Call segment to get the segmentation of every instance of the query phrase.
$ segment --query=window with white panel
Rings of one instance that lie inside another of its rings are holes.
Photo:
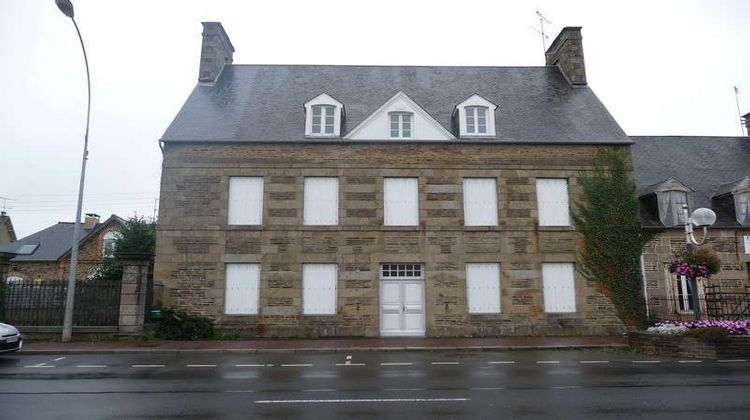
[[[466,116],[466,134],[487,134],[487,118],[488,108],[481,106],[469,106],[465,108]]]
[[[228,225],[262,225],[263,196],[263,177],[229,177],[229,184]]]
[[[325,134],[326,135],[334,135],[334,123],[336,107],[331,105],[316,105],[311,107],[313,112],[312,121],[312,134],[317,135]]]
[[[544,178],[538,178],[536,181],[536,187],[538,210],[539,226],[570,226],[570,213],[569,204],[568,179]]]
[[[390,138],[411,138],[413,129],[413,114],[409,112],[389,112],[390,126]]]
[[[232,315],[251,315],[258,314],[259,302],[259,288],[260,264],[225,264],[225,314]]]
[[[501,313],[500,267],[499,263],[466,263],[466,276],[467,304],[469,313]]]
[[[417,226],[419,222],[418,189],[418,178],[384,178],[384,224],[387,226]]]
[[[303,223],[306,225],[338,225],[338,178],[334,177],[305,177],[304,182],[304,200]]]
[[[575,271],[573,263],[542,263],[544,307],[545,312],[550,313],[569,313],[576,312],[575,293]]]
[[[463,183],[464,215],[464,221],[466,226],[497,226],[498,222],[497,186],[495,178],[464,178]]]
[[[308,315],[332,315],[336,313],[337,288],[337,264],[319,264],[303,264],[303,314]]]

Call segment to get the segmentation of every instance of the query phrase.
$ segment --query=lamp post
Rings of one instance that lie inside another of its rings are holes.
[[[62,341],[70,341],[72,336],[73,313],[79,248],[79,243],[81,227],[81,216],[86,166],[88,155],[88,144],[91,98],[91,89],[89,69],[86,51],[80,31],[74,18],[74,9],[70,0],[55,0],[56,5],[64,15],[70,18],[75,28],[80,41],[85,64],[87,80],[87,102],[86,125],[80,177],[76,215],[71,246],[71,255],[68,280],[62,335]]]
[[[702,245],[708,238],[708,227],[714,224],[716,220],[716,215],[712,210],[705,208],[699,208],[689,215],[687,204],[683,204],[683,214],[685,222],[686,248],[688,256],[693,254],[695,245]],[[691,292],[691,301],[693,306],[694,316],[694,320],[701,320],[701,314],[697,281],[695,276],[687,278]],[[693,229],[693,225],[703,228],[703,237],[700,241],[696,240]]]

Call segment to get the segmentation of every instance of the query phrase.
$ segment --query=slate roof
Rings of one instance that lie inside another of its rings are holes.
[[[10,260],[13,262],[30,262],[57,261],[71,250],[71,240],[74,228],[74,223],[70,222],[58,222],[58,223],[40,231],[12,243],[0,246],[0,252],[5,252],[16,253],[18,249],[24,245],[31,244],[39,244],[38,248],[30,255],[18,255]],[[82,225],[79,243],[83,243],[90,237],[94,235],[113,222],[122,223],[125,221],[118,216],[112,215],[106,221],[96,224],[93,229],[85,230]]]
[[[642,192],[648,187],[674,177],[694,190],[689,199],[692,208],[708,207],[717,212],[717,226],[732,227],[739,227],[732,214],[719,207],[712,198],[728,183],[736,182],[750,174],[750,137],[673,136],[630,136],[634,143],[631,147],[635,174],[636,187]],[[644,214],[644,225],[661,225],[658,220],[658,215]]]
[[[325,92],[345,104],[346,117],[342,131],[342,137],[399,91],[403,91],[449,131],[458,134],[451,117],[454,107],[475,93],[498,105],[496,113],[496,141],[530,143],[630,143],[629,139],[591,89],[586,86],[571,87],[557,67],[481,67],[389,66],[275,65],[227,65],[214,85],[198,84],[162,137],[163,142],[286,142],[290,141],[327,142],[332,140],[309,139],[304,136],[304,103]]]

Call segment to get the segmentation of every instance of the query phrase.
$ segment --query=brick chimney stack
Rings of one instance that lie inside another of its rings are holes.
[[[228,36],[220,22],[202,22],[203,27],[202,38],[202,43],[199,73],[199,82],[204,83],[215,83],[225,64],[231,64],[233,61],[234,48]]]
[[[582,86],[587,84],[582,42],[581,27],[565,27],[558,35],[545,53],[546,65],[551,66],[558,66],[570,83],[575,86]]]
[[[85,219],[83,229],[86,230],[90,230],[94,228],[99,222],[101,217],[97,214],[91,213],[86,213],[85,215]]]

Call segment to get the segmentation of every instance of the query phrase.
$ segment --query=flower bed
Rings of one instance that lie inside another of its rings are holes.
[[[635,350],[649,354],[674,357],[720,359],[742,357],[750,357],[750,319],[734,321],[724,320],[677,322],[664,322],[658,323],[644,332],[634,332],[629,334],[629,345]]]
[[[727,320],[707,320],[679,322],[671,322],[671,321],[656,323],[654,327],[650,327],[646,332],[657,334],[684,334],[690,330],[710,328],[716,328],[724,330],[730,335],[750,335],[750,319],[733,321]]]

